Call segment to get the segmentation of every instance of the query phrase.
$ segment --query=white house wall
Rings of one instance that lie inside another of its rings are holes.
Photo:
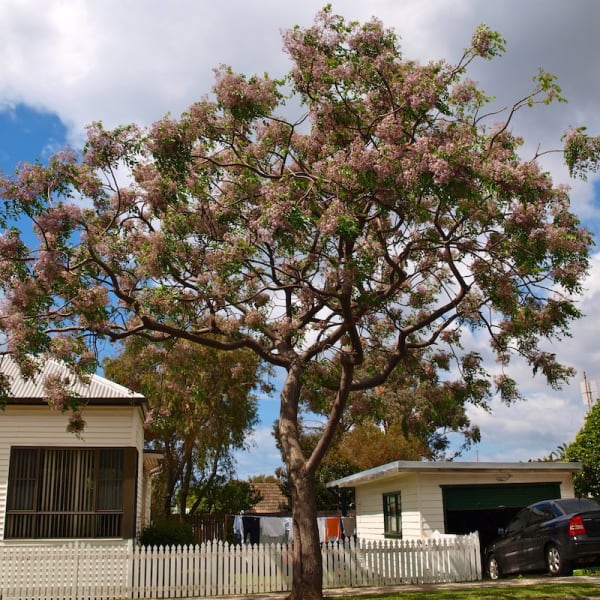
[[[143,422],[140,408],[136,406],[122,406],[114,407],[88,406],[83,411],[83,417],[86,422],[85,430],[80,438],[66,431],[69,414],[53,411],[47,406],[29,406],[7,405],[5,410],[0,413],[0,544],[4,543],[4,527],[10,450],[11,446],[84,447],[136,447],[138,451],[138,470],[136,520],[136,530],[140,530],[142,514],[143,490]]]
[[[499,473],[467,473],[449,472],[413,473],[401,473],[367,485],[356,486],[356,505],[357,531],[360,539],[377,540],[384,540],[383,501],[383,494],[401,492],[402,514],[403,539],[415,539],[432,536],[438,533],[444,533],[444,514],[441,485],[469,485],[498,484]],[[571,474],[563,472],[513,472],[505,483],[531,483],[560,482],[561,497],[574,496]]]
[[[357,530],[358,535],[361,539],[374,540],[384,539],[383,524],[383,494],[397,492],[401,492],[403,537],[407,539],[418,538],[421,530],[419,510],[420,500],[420,492],[416,474],[402,474],[390,479],[383,480],[369,485],[356,487],[356,508]]]

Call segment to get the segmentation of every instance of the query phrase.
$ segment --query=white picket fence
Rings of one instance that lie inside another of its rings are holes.
[[[0,546],[0,599],[5,600],[113,600],[117,598],[180,598],[237,595],[289,591],[291,586],[291,548],[285,545],[233,545],[214,541],[195,546],[147,548],[127,544],[115,545],[96,545],[78,542],[56,546]],[[473,581],[481,579],[479,539],[477,533],[469,535],[406,541],[364,542],[349,540],[324,544],[322,548],[323,566],[323,586],[329,588],[412,583]]]

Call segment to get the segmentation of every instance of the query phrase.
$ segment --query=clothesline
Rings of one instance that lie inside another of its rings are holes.
[[[233,527],[236,539],[242,543],[260,544],[273,543],[292,543],[293,537],[292,518],[287,517],[244,515],[235,515]],[[317,524],[320,542],[330,542],[354,536],[356,532],[356,522],[355,517],[317,517]]]

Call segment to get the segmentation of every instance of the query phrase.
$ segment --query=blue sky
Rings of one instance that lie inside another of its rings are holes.
[[[22,104],[0,111],[0,169],[5,173],[11,173],[19,162],[26,161],[42,160],[52,153],[66,144],[67,129],[56,114],[41,112],[24,104]]]
[[[281,49],[281,30],[296,24],[309,25],[323,1],[287,3],[276,0],[226,0],[211,4],[194,0],[115,0],[66,2],[59,0],[2,0],[0,47],[0,169],[9,174],[19,161],[43,159],[66,143],[80,148],[86,124],[99,119],[108,127],[130,122],[148,125],[170,111],[175,116],[210,90],[214,68],[223,63],[245,73],[285,74],[289,64]],[[514,123],[514,128],[525,137],[524,156],[560,147],[560,135],[570,126],[587,125],[590,133],[600,134],[600,70],[597,59],[600,54],[600,37],[596,31],[600,18],[600,3],[595,0],[504,0],[495,3],[488,0],[341,0],[332,3],[335,11],[363,21],[374,15],[401,34],[405,56],[423,61],[437,58],[457,59],[477,25],[483,21],[507,38],[507,53],[497,61],[479,64],[472,74],[501,108],[527,93],[539,66],[557,75],[568,102],[522,114]],[[519,382],[527,402],[508,408],[494,402],[492,414],[473,409],[470,417],[482,427],[483,443],[463,458],[469,460],[526,460],[547,455],[561,443],[570,441],[582,425],[585,409],[579,388],[584,371],[591,380],[600,378],[600,255],[594,254],[586,291],[580,300],[585,317],[572,328],[572,337],[552,346],[551,350],[579,372],[571,384],[561,391],[553,391],[518,362],[510,372]],[[271,427],[279,409],[277,396],[261,399],[261,422],[252,439],[252,451],[238,455],[240,477],[273,472],[280,459],[271,437]],[[586,182],[570,181],[559,154],[549,152],[541,160],[557,182],[571,184],[572,205],[584,223],[595,233],[600,233],[598,179],[595,175]],[[482,348],[480,339],[472,339],[473,346]]]

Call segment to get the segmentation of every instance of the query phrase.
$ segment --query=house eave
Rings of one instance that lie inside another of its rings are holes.
[[[164,453],[147,450],[143,450],[143,466],[146,473],[151,477],[152,477],[158,474],[162,471],[163,467]]]
[[[144,396],[133,396],[121,398],[76,398],[82,406],[139,406],[145,409],[147,408],[147,402]],[[34,397],[8,397],[5,402],[6,406],[16,405],[37,406],[48,406],[48,401],[46,398]]]
[[[330,488],[339,487],[345,488],[363,485],[379,480],[383,480],[402,473],[452,473],[489,473],[494,474],[498,473],[531,472],[562,472],[575,473],[581,470],[581,463],[575,462],[504,462],[500,463],[492,462],[450,462],[395,461],[372,469],[367,470],[327,483],[326,487]]]

